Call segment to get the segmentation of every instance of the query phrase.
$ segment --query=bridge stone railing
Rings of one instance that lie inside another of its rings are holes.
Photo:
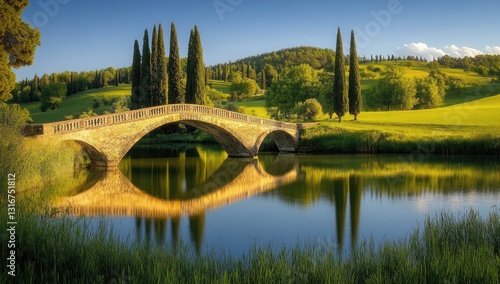
[[[298,130],[297,124],[282,122],[260,118],[244,114],[207,106],[186,104],[176,104],[174,105],[167,105],[147,108],[124,112],[79,119],[43,124],[37,124],[29,125],[24,131],[26,135],[60,134],[107,126],[146,119],[171,114],[194,113],[203,114],[235,121],[243,122],[251,124],[262,125],[292,130]]]

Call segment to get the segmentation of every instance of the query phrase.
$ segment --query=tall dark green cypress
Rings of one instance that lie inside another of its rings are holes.
[[[178,44],[178,41],[176,29],[174,22],[171,25],[170,43],[170,47],[169,60],[167,68],[168,78],[168,102],[171,104],[175,104],[184,103],[185,100],[184,95],[181,90],[182,70]]]
[[[151,86],[150,88],[151,92],[151,96],[152,106],[154,106],[156,101],[156,99],[154,99],[158,97],[158,78],[157,80],[158,67],[157,69],[158,63],[157,61],[158,57],[158,34],[156,25],[154,25],[152,36],[151,49]]]
[[[349,107],[348,94],[345,71],[345,60],[343,50],[343,46],[341,32],[339,27],[338,29],[336,51],[335,56],[335,68],[333,92],[333,107],[335,114],[337,114],[340,123],[342,121],[342,117],[347,113]]]
[[[186,95],[186,103],[189,103],[203,105],[205,100],[205,69],[203,57],[203,52],[200,35],[196,25],[191,32],[189,43],[188,53],[187,72]]]
[[[359,60],[358,58],[356,44],[354,31],[351,31],[350,56],[350,62],[349,85],[348,97],[349,99],[349,113],[354,116],[354,120],[357,120],[357,116],[360,114],[362,107],[361,84],[360,80],[359,65]]]
[[[130,105],[130,109],[134,110],[140,108],[140,92],[141,70],[141,56],[139,48],[139,44],[137,40],[135,40],[134,44],[134,48],[132,68],[132,91]]]
[[[164,38],[162,26],[163,25],[159,24],[158,31],[157,56],[157,83],[156,87],[158,92],[156,98],[153,98],[153,102],[155,106],[168,104],[167,89],[168,80],[167,75],[166,54],[165,47]]]
[[[148,107],[152,106],[151,85],[151,55],[149,45],[149,39],[148,30],[146,29],[144,33],[143,44],[142,54],[141,75],[141,99],[142,99],[141,103],[141,107]]]

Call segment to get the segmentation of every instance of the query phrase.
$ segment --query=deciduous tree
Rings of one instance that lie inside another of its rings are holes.
[[[31,65],[33,61],[36,47],[40,45],[40,33],[38,29],[32,28],[29,24],[24,22],[21,17],[23,11],[29,4],[29,0],[20,0],[16,1],[2,1],[0,11],[0,92],[0,101],[7,101],[12,98],[11,91],[14,89],[16,80],[15,75],[10,68],[18,68],[22,66]]]
[[[40,109],[44,112],[51,108],[53,110],[58,108],[63,98],[65,98],[68,90],[66,84],[60,82],[58,83],[51,83],[45,87],[42,91],[41,96],[41,104]]]

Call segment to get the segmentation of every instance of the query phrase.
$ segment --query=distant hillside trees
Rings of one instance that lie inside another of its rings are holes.
[[[472,57],[457,58],[446,55],[437,59],[438,63],[445,67],[462,69],[466,71],[473,71],[477,73],[482,76],[487,76],[498,77],[500,80],[500,55],[479,55]]]
[[[277,75],[286,68],[303,64],[307,64],[315,69],[320,70],[324,69],[328,71],[333,71],[334,59],[334,50],[311,47],[297,47],[295,48],[290,48],[254,56],[247,57],[232,63],[220,64],[214,66],[210,66],[212,73],[211,79],[227,81],[231,74],[235,72],[241,72],[243,78],[249,78],[258,82],[262,89],[266,89],[271,86],[273,79],[276,79]]]

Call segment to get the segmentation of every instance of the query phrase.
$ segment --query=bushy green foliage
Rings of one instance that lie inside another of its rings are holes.
[[[231,97],[231,101],[237,101],[246,99],[256,95],[260,88],[256,82],[256,81],[251,79],[242,77],[242,73],[238,71],[232,74],[230,79],[231,83],[230,87]]]
[[[296,107],[295,106],[294,112],[298,117],[304,120],[312,120],[317,118],[318,117],[323,115],[323,111],[321,105],[316,99],[312,98],[303,102],[299,102]]]
[[[18,68],[22,66],[31,65],[33,61],[36,47],[40,45],[40,33],[38,29],[32,28],[30,24],[24,22],[21,16],[24,10],[29,4],[29,0],[20,0],[16,1],[1,1],[0,18],[0,49],[0,101],[6,102],[12,98],[11,91],[15,85],[15,75],[10,68]]]
[[[395,68],[389,71],[385,77],[379,80],[373,88],[371,88],[366,96],[368,105],[373,109],[386,110],[411,110],[418,102],[416,95],[417,91],[415,82],[413,79],[407,78],[402,76],[401,70]]]
[[[422,79],[416,79],[416,90],[417,88],[416,97],[418,102],[415,106],[416,109],[426,109],[438,107],[443,105],[444,100],[444,96],[441,96],[440,87],[438,86],[438,82],[436,78],[430,76]]]
[[[65,176],[71,176],[75,168],[81,161],[81,149],[74,143],[66,143],[56,144],[43,142],[29,138],[23,138],[22,133],[24,128],[31,119],[27,110],[22,108],[18,105],[10,105],[0,102],[0,131],[3,137],[0,141],[0,156],[3,160],[0,164],[0,181],[3,185],[7,183],[6,179],[8,174],[14,174],[23,178],[18,179],[18,187],[20,191],[46,184]]]
[[[66,97],[67,91],[67,85],[64,83],[51,83],[43,88],[41,95],[41,104],[40,109],[44,112],[49,109],[53,110],[58,108],[62,100]]]
[[[286,68],[280,75],[278,80],[273,83],[266,93],[266,106],[271,117],[275,119],[290,119],[293,111],[297,103],[305,101],[306,99],[313,98],[319,99],[323,91],[321,82],[320,81],[319,71],[314,70],[311,66],[304,64],[298,66]]]

